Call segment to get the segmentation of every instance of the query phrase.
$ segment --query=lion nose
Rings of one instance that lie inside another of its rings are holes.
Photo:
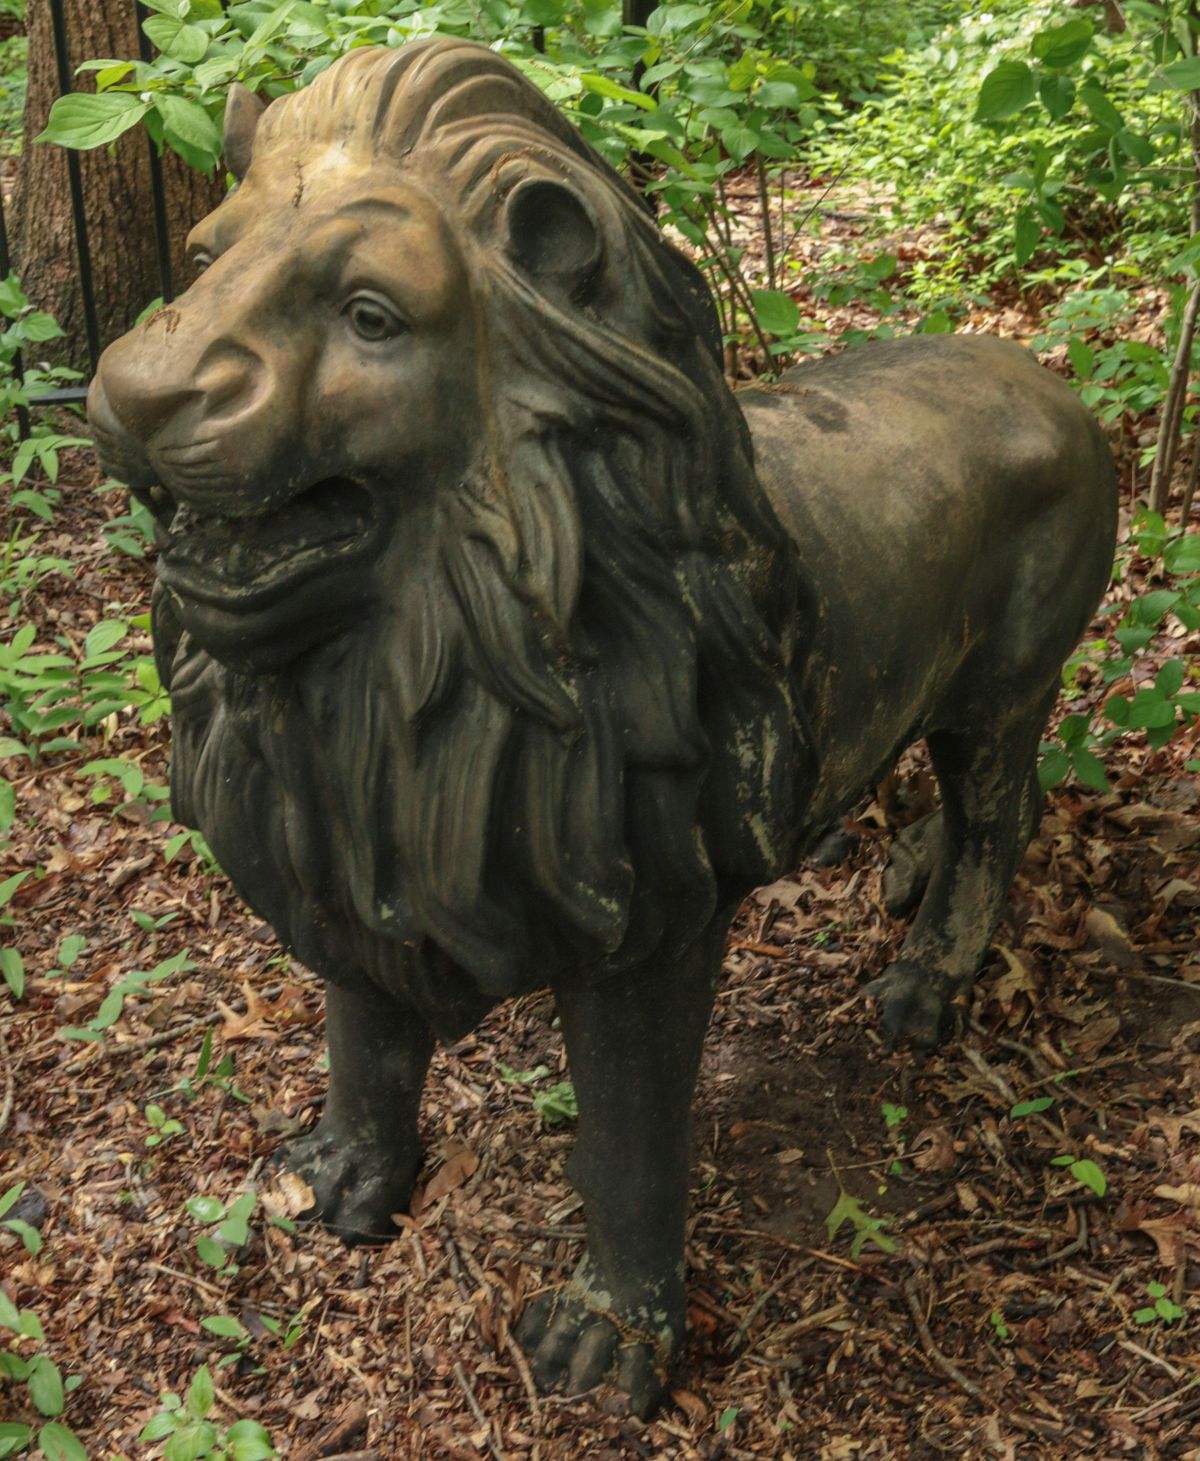
[[[194,385],[172,380],[162,369],[162,362],[155,353],[140,349],[134,335],[130,334],[113,343],[102,354],[89,398],[104,425],[107,417],[114,418],[119,427],[139,442],[145,443],[171,418],[199,394]]]
[[[103,354],[96,373],[101,395],[124,430],[142,444],[152,444],[154,436],[174,421],[185,430],[192,416],[208,425],[228,426],[259,404],[267,386],[267,371],[257,353],[235,342],[213,343],[198,356],[173,343],[169,352],[145,340],[143,332],[135,331],[112,344]]]

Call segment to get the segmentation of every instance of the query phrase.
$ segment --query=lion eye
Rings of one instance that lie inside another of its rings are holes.
[[[202,249],[196,249],[191,255],[190,261],[196,273],[200,274],[209,268],[214,261],[210,253]]]
[[[391,338],[401,333],[404,327],[395,314],[375,299],[364,297],[359,297],[350,301],[346,311],[352,328],[359,337],[367,341],[376,342]]]

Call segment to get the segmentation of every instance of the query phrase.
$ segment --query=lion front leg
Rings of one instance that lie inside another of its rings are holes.
[[[532,1356],[532,1369],[540,1387],[578,1394],[609,1381],[643,1418],[655,1408],[665,1385],[667,1361],[681,1339],[685,1316],[683,1245],[688,1186],[690,1105],[718,973],[728,918],[720,917],[678,962],[635,970],[589,986],[555,990],[580,1112],[578,1141],[567,1170],[585,1202],[588,1248],[570,1282],[535,1301],[523,1318],[517,1334]]]
[[[435,1041],[430,1027],[417,1013],[367,983],[354,987],[326,985],[326,1026],[330,1068],[329,1090],[324,1115],[312,1131],[286,1145],[278,1156],[282,1165],[301,1176],[312,1187],[316,1203],[306,1216],[317,1218],[348,1243],[378,1243],[397,1235],[391,1214],[407,1209],[420,1161],[417,1122],[422,1088]]]

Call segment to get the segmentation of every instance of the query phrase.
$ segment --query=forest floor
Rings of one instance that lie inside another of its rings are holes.
[[[1200,1458],[1200,787],[1183,762],[1197,755],[1196,725],[1156,753],[1128,736],[1104,753],[1112,788],[1103,794],[1069,782],[1053,792],[957,1034],[922,1063],[884,1051],[863,986],[894,956],[905,926],[882,911],[880,881],[890,835],[931,806],[932,782],[919,754],[848,822],[839,864],[805,868],[749,899],[736,921],[698,1088],[687,1243],[689,1327],[662,1413],[647,1423],[606,1412],[599,1397],[535,1396],[511,1327],[532,1294],[571,1273],[582,1243],[580,1206],[563,1173],[572,1133],[534,1108],[567,1074],[549,995],[520,999],[435,1059],[421,1125],[428,1155],[414,1212],[390,1247],[351,1251],[316,1227],[289,1228],[296,1190],[273,1183],[265,1165],[281,1140],[316,1120],[324,1095],[321,989],[189,845],[167,864],[163,829],[144,800],[96,805],[76,754],[7,764],[19,801],[5,872],[33,869],[11,901],[29,981],[22,1000],[0,1004],[0,1189],[25,1181],[14,1216],[40,1230],[38,1254],[0,1226],[0,1273],[9,1298],[42,1318],[48,1355],[79,1382],[65,1413],[93,1459],[158,1455],[137,1438],[166,1388],[182,1393],[202,1362],[216,1377],[216,1418],[261,1420],[288,1461],[346,1452],[411,1461],[672,1458],[856,1461],[931,1457]],[[20,607],[45,645],[146,606],[151,565],[114,554],[100,527],[121,509],[86,454],[74,455],[43,551],[72,559],[75,575],[46,577]],[[88,1021],[117,982],[186,950],[191,967],[131,998],[103,1041],[81,1045],[60,1032]],[[105,754],[135,759],[151,782],[165,782],[168,729],[115,716]],[[255,1194],[249,1242],[235,1257],[212,1252],[219,1215],[244,1193]],[[1035,322],[1020,302],[999,301],[968,324],[1028,338]],[[803,248],[852,247],[857,225],[829,211]],[[1195,636],[1156,641],[1136,662],[1140,679],[1164,656],[1200,653]],[[1088,710],[1112,690],[1085,668],[1063,709]],[[3,1418],[30,1421],[22,1387],[0,1388]],[[1118,595],[1155,570],[1134,556]],[[65,938],[87,941],[68,969],[58,970]]]

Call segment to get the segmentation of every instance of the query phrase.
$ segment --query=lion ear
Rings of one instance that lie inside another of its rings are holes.
[[[224,119],[224,156],[229,171],[240,181],[248,170],[252,156],[255,133],[265,105],[264,101],[240,83],[234,83],[228,93]]]
[[[505,223],[508,253],[522,270],[542,283],[553,283],[573,294],[587,283],[600,261],[601,232],[591,206],[571,187],[550,179],[532,179],[517,185],[506,199]]]

